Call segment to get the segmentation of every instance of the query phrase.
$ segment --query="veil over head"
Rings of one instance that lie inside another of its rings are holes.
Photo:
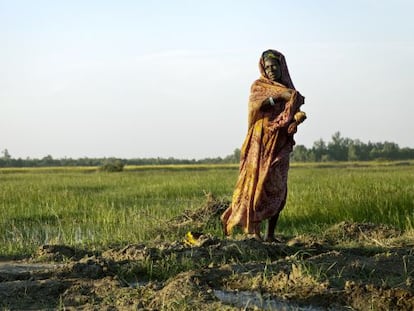
[[[264,63],[266,59],[276,59],[278,60],[281,67],[281,84],[282,84],[291,89],[295,89],[295,88],[291,79],[285,58],[283,54],[276,50],[270,49],[263,52],[259,62],[259,67],[261,75],[264,78],[269,79],[269,78],[266,73],[264,67]]]

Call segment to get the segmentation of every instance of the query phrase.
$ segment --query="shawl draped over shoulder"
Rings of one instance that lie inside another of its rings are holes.
[[[248,116],[248,132],[241,150],[240,169],[239,175],[233,195],[231,204],[221,217],[224,228],[225,234],[229,234],[234,226],[240,225],[245,233],[254,233],[259,230],[261,221],[270,218],[282,210],[286,202],[287,188],[287,177],[289,166],[289,156],[295,143],[292,135],[288,133],[288,127],[304,102],[304,98],[294,87],[290,77],[284,56],[280,52],[272,50],[279,58],[281,69],[281,83],[274,82],[268,78],[264,70],[264,61],[262,56],[258,65],[262,76],[253,82],[249,99]],[[270,97],[276,98],[274,106],[262,104]],[[281,95],[289,90],[292,94],[289,100],[282,100]]]

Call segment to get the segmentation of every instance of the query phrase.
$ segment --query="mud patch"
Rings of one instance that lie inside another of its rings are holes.
[[[206,234],[196,235],[197,243],[190,245],[181,240],[169,243],[165,242],[129,245],[96,253],[61,245],[44,245],[27,261],[11,261],[0,263],[0,308],[10,309],[123,310],[237,310],[243,309],[318,310],[414,310],[414,235],[409,232],[402,232],[385,226],[359,223],[341,223],[330,228],[321,236],[307,235],[287,237],[276,243],[267,243],[236,236],[231,239],[222,239]]]
[[[37,260],[50,261],[55,261],[74,260],[79,259],[87,255],[92,255],[92,253],[86,251],[63,245],[43,245],[38,248],[36,254],[35,252],[34,256]]]
[[[31,309],[33,305],[41,308],[50,306],[50,300],[57,300],[61,293],[66,289],[67,285],[66,281],[54,279],[54,272],[60,268],[60,265],[45,263],[33,263],[22,261],[13,262],[9,261],[0,263],[0,306],[12,309],[17,306],[21,309]],[[53,307],[57,305],[52,304]]]
[[[386,311],[391,310],[413,310],[414,306],[414,299],[412,291],[401,288],[386,288],[373,286],[372,284],[356,284],[352,282],[348,282],[345,287],[345,295],[346,295],[351,307],[357,310],[361,310],[365,311],[372,310]]]
[[[33,263],[22,261],[0,261],[0,282],[3,282],[19,280],[26,280],[31,278],[33,274],[42,275],[45,277],[49,276],[54,271],[60,266],[59,264],[49,263]]]
[[[214,290],[214,295],[221,301],[227,304],[236,306],[243,309],[252,308],[262,310],[272,310],[295,311],[322,311],[327,309],[325,309],[309,306],[305,307],[301,307],[293,303],[286,302],[272,297],[268,295],[263,295],[258,292],[253,292],[239,291],[233,292],[218,290]]]

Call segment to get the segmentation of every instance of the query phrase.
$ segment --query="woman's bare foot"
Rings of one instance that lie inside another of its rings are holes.
[[[263,241],[262,237],[261,237],[260,233],[249,233],[251,234],[247,234],[247,237],[250,239],[254,239],[258,241]]]
[[[254,236],[255,239],[259,241],[263,241],[263,240],[260,233],[255,233]]]
[[[264,240],[265,242],[269,242],[271,243],[275,242],[277,243],[281,243],[282,241],[276,238],[274,237],[276,236],[266,236]]]

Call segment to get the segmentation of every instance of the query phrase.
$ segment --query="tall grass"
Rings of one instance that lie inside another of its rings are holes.
[[[334,223],[346,220],[350,221],[380,223],[392,225],[404,230],[413,228],[414,212],[414,169],[412,165],[402,166],[380,165],[376,166],[372,165],[365,167],[355,167],[349,166],[310,168],[291,169],[290,173],[288,202],[280,223],[280,228],[291,233],[298,233],[306,231],[319,231]]]
[[[238,172],[237,166],[204,166],[198,168],[194,166],[141,168],[135,167],[120,173],[98,173],[91,169],[42,169],[0,170],[0,255],[29,255],[41,244],[59,243],[99,249],[115,245],[148,241],[163,233],[170,219],[189,209],[195,209],[203,205],[206,193],[211,193],[220,198],[230,199]],[[390,224],[403,229],[411,229],[414,217],[414,166],[370,165],[366,167],[332,166],[319,167],[313,166],[295,165],[290,169],[288,203],[281,217],[278,231],[287,234],[318,232],[331,224],[344,220],[361,221]],[[221,235],[217,225],[210,233]],[[164,236],[167,240],[173,236]]]
[[[200,206],[205,199],[205,193],[211,192],[219,196],[224,196],[231,192],[232,185],[237,175],[237,170],[222,169],[202,170],[189,169],[173,170],[145,170],[134,172],[110,173],[84,173],[76,170],[62,173],[57,171],[39,173],[32,170],[0,174],[0,212],[1,216],[0,237],[0,253],[10,255],[31,253],[38,245],[52,243],[62,243],[72,245],[82,245],[90,247],[102,247],[117,244],[145,241],[162,232],[154,229],[186,209],[194,209]]]

